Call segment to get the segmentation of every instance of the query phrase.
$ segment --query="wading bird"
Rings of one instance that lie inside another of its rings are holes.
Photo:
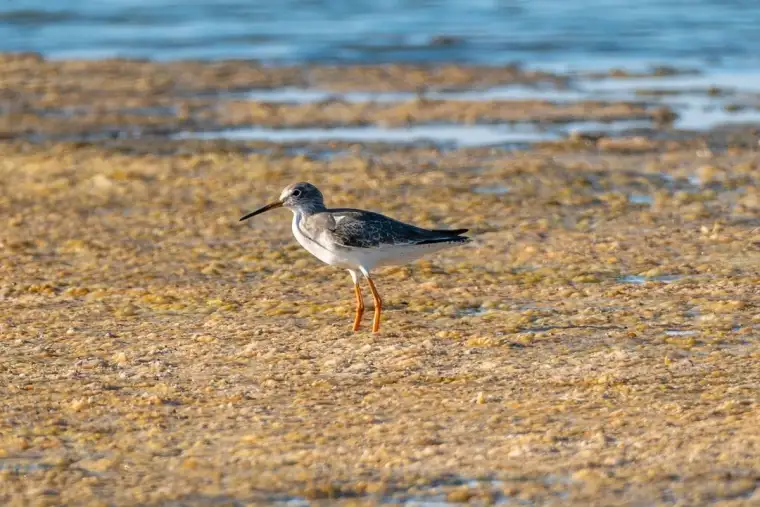
[[[278,200],[241,217],[240,222],[272,209],[284,207],[293,211],[292,232],[299,243],[309,252],[325,263],[348,270],[354,283],[356,309],[353,330],[357,332],[365,308],[359,282],[359,272],[367,279],[374,302],[373,332],[378,332],[382,308],[381,298],[370,275],[372,269],[382,266],[407,264],[426,254],[469,242],[470,238],[462,236],[468,229],[442,230],[429,230],[401,222],[371,211],[345,208],[326,209],[322,193],[311,183],[302,182],[288,185],[282,192]]]

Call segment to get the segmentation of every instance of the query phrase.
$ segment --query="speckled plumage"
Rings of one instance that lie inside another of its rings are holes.
[[[337,208],[305,215],[301,223],[301,228],[303,232],[313,238],[319,236],[320,232],[328,231],[333,243],[339,246],[350,248],[376,248],[382,246],[389,246],[418,245],[440,243],[466,243],[470,239],[460,236],[468,230],[462,229],[447,231],[425,229],[401,222],[375,212],[346,208]]]

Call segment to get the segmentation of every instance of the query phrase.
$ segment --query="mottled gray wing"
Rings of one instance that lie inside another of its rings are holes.
[[[377,213],[362,210],[344,209],[334,209],[329,211],[334,222],[329,229],[335,243],[346,247],[359,248],[371,248],[383,245],[416,245],[452,241],[467,241],[467,239],[457,236],[467,230],[443,231],[432,231],[398,221]]]

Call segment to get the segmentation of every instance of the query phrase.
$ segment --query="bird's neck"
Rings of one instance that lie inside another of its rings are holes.
[[[320,202],[315,202],[298,206],[297,208],[293,208],[294,215],[299,216],[308,216],[327,210],[324,204]]]

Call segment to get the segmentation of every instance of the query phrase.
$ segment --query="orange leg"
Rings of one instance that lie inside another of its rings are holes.
[[[367,275],[367,280],[369,284],[372,294],[374,302],[374,314],[372,331],[375,333],[379,331],[380,321],[382,306],[382,301],[378,292],[372,280]]]
[[[359,284],[355,282],[355,289],[356,305],[355,318],[353,328],[354,333],[359,330],[360,323],[365,309],[363,298]]]

